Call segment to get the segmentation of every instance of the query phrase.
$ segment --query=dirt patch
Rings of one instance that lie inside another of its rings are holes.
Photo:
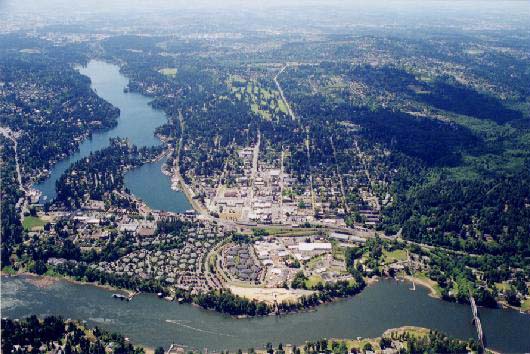
[[[408,276],[409,275],[402,277],[406,280],[410,282],[414,282],[416,284],[420,285],[429,289],[429,296],[433,297],[434,298],[440,298],[440,297],[436,288],[435,289],[436,282],[429,280],[425,279],[421,279],[416,277]]]
[[[29,283],[39,288],[47,288],[57,283],[58,279],[52,277],[44,276],[29,276],[26,278]]]
[[[278,303],[285,302],[296,302],[301,297],[310,295],[314,292],[309,290],[295,289],[273,288],[259,288],[230,286],[229,288],[233,294],[252,300],[262,301],[270,304],[274,303],[275,299]]]

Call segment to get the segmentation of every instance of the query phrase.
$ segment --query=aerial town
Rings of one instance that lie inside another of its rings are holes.
[[[530,53],[527,9],[510,1],[502,2],[511,12],[490,2],[484,7],[458,3],[458,12],[431,1],[419,6],[396,7],[401,0],[389,1],[366,12],[346,2],[286,6],[265,3],[257,10],[246,0],[234,7],[221,3],[211,8],[197,1],[176,10],[171,1],[153,0],[156,4],[135,13],[136,1],[118,0],[113,4],[71,6],[66,0],[35,0],[35,10],[16,0],[0,1],[0,152],[2,317],[2,331],[21,343],[2,342],[2,352],[131,353],[135,350],[128,342],[171,348],[168,352],[200,352],[254,348],[258,336],[260,349],[248,353],[304,354],[391,353],[428,352],[424,344],[443,350],[518,352],[530,346],[522,329],[528,328],[530,308]],[[423,324],[434,332],[414,329],[384,333],[391,321],[396,327]],[[39,326],[58,333],[52,339],[31,331]],[[462,341],[454,342],[434,330],[442,330]],[[131,338],[113,335],[104,331],[116,330]],[[430,17],[420,13],[436,7]]]

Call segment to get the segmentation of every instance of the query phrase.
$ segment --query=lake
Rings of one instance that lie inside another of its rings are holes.
[[[56,195],[55,186],[56,182],[71,164],[109,145],[109,139],[115,137],[127,138],[132,143],[139,147],[161,145],[160,141],[154,134],[155,129],[167,122],[164,112],[152,108],[149,104],[149,98],[137,93],[125,93],[124,89],[128,83],[128,79],[120,73],[118,66],[104,62],[94,60],[89,62],[87,66],[79,68],[80,73],[87,76],[91,79],[91,86],[98,95],[116,107],[120,109],[120,115],[117,122],[117,126],[110,130],[94,133],[91,139],[87,139],[79,145],[79,150],[55,165],[47,179],[35,186],[42,194],[42,199],[53,200]],[[160,169],[162,161],[149,163],[127,173],[125,180],[127,188],[138,197],[144,200],[152,208],[175,212],[182,212],[192,208],[183,193],[171,190],[169,178],[163,174]]]

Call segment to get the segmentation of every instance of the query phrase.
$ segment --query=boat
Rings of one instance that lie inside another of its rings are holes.
[[[126,296],[121,294],[115,294],[117,293],[111,295],[113,296],[111,297],[116,298],[122,300],[129,300]]]

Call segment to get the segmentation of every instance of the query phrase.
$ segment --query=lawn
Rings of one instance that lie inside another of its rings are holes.
[[[270,227],[266,227],[262,228],[255,228],[251,229],[254,231],[257,230],[261,230],[265,231],[268,235],[273,235],[281,237],[283,236],[287,237],[288,236],[307,236],[313,233],[314,233],[315,229],[309,228],[295,228],[297,229],[292,228]]]
[[[343,248],[338,246],[336,242],[333,242],[332,247],[332,255],[334,259],[339,260],[344,260],[344,250]]]
[[[278,103],[279,110],[285,113],[288,113],[287,107],[283,101],[281,100],[279,100]]]
[[[4,266],[6,267],[2,268],[2,272],[6,274],[12,274],[12,275],[16,274],[16,271],[11,267],[13,266]]]
[[[510,287],[510,285],[506,282],[497,282],[499,283],[495,283],[495,287],[500,291],[505,291],[509,289]]]
[[[160,73],[166,76],[168,76],[175,77],[177,73],[177,69],[175,68],[163,68],[159,70]]]
[[[25,217],[22,223],[24,230],[29,231],[35,228],[39,228],[44,226],[47,223],[38,217],[28,216],[29,217]]]
[[[320,256],[316,256],[308,260],[306,266],[307,269],[314,269],[319,261],[322,260],[323,256],[324,255],[318,255]]]
[[[406,261],[407,259],[407,254],[405,250],[398,249],[393,251],[388,251],[384,250],[383,253],[385,264],[390,264],[399,261]]]
[[[235,95],[238,100],[245,99],[249,104],[250,102],[252,112],[261,116],[265,120],[272,120],[272,114],[278,110],[287,113],[285,106],[281,100],[280,101],[279,91],[269,90],[261,86],[256,82],[252,80],[248,81],[241,77],[233,74],[228,81],[227,84],[229,88]]]
[[[323,283],[323,280],[321,276],[317,275],[312,275],[306,280],[305,284],[307,289],[312,289],[320,283]]]

